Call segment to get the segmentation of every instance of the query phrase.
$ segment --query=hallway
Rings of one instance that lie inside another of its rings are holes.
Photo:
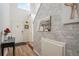
[[[26,44],[22,45],[20,45],[15,47],[15,56],[36,56],[36,55],[32,49],[30,48],[28,44],[24,45]],[[9,52],[8,52],[7,56],[13,56],[12,53],[13,55],[12,48],[9,48]]]

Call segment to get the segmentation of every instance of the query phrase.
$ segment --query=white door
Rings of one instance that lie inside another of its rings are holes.
[[[29,40],[29,29],[24,29],[23,34],[23,40],[26,42],[30,41]]]
[[[23,27],[21,23],[17,22],[16,22],[14,23],[13,24],[12,29],[12,33],[14,34],[11,34],[15,37],[15,41],[16,43],[23,42],[24,42],[23,39],[22,30],[23,32]]]

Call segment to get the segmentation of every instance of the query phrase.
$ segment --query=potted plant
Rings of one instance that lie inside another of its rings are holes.
[[[4,35],[6,35],[4,36],[9,35],[7,34],[11,32],[9,28],[6,28],[4,31]]]

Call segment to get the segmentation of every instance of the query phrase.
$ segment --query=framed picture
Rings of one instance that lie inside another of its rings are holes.
[[[79,4],[77,3],[64,3],[62,12],[63,16],[63,20],[62,20],[64,24],[74,23],[79,22]]]
[[[29,29],[29,25],[24,25],[25,30],[26,29]]]
[[[79,11],[78,6],[79,8],[78,3],[66,3],[63,5],[67,8],[65,9],[69,9],[70,11],[69,17],[70,19],[74,19],[78,17],[79,17],[79,13],[78,9]]]

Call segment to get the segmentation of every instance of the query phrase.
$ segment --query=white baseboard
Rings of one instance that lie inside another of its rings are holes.
[[[34,48],[33,50],[36,54],[37,56],[41,56],[40,55]]]

